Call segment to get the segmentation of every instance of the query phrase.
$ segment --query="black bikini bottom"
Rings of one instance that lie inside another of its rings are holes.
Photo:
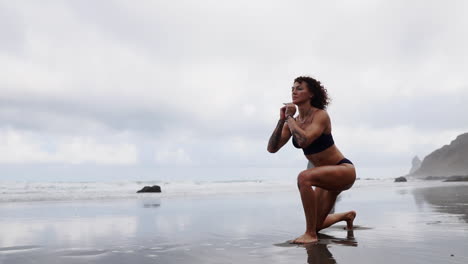
[[[344,163],[353,164],[349,159],[343,158],[342,160],[337,163],[337,165],[339,165]]]

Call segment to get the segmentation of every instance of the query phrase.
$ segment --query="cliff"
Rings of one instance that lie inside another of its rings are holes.
[[[410,175],[412,174],[420,168],[421,166],[422,161],[420,160],[418,156],[415,156],[412,161],[412,166],[409,173]]]
[[[456,175],[468,175],[468,133],[460,135],[448,145],[446,145],[434,151],[424,158],[420,166],[420,168],[409,174],[409,176],[426,177],[428,176],[445,177]]]

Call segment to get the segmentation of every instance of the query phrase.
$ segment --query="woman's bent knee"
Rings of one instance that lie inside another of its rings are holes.
[[[308,173],[306,172],[308,171],[303,171],[298,175],[297,180],[298,188],[307,187],[307,188],[312,186],[313,184],[313,176]]]

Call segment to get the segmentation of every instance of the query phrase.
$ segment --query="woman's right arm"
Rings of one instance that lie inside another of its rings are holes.
[[[278,123],[269,140],[267,150],[271,153],[275,153],[285,145],[291,136],[291,133],[286,123],[286,126],[285,123],[285,119],[279,119]]]
[[[280,110],[280,119],[274,131],[269,140],[267,150],[271,153],[275,153],[285,145],[291,136],[291,132],[286,122],[286,117],[289,115],[294,115],[296,109],[295,106],[290,105],[286,103]]]

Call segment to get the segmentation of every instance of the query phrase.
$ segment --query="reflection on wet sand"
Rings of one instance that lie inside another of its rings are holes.
[[[463,185],[461,186],[443,186],[427,188],[418,188],[413,190],[413,194],[415,198],[417,204],[421,205],[424,202],[426,202],[433,206],[435,211],[446,214],[454,214],[459,215],[461,219],[468,223],[468,185]]]
[[[348,230],[346,238],[341,238],[325,234],[318,233],[319,240],[317,244],[307,244],[303,245],[293,244],[292,245],[291,240],[279,244],[275,244],[275,246],[284,247],[302,247],[306,249],[307,255],[307,263],[312,264],[332,264],[337,263],[329,249],[334,245],[346,246],[357,247],[358,244],[354,236],[353,230]]]
[[[318,234],[319,238],[319,242],[316,244],[312,244],[304,245],[308,255],[307,259],[307,263],[312,264],[333,264],[337,263],[329,249],[330,245],[334,244],[338,244],[344,246],[348,246],[357,247],[357,241],[355,240],[353,230],[348,230],[346,238],[339,238],[332,236],[324,234]]]

